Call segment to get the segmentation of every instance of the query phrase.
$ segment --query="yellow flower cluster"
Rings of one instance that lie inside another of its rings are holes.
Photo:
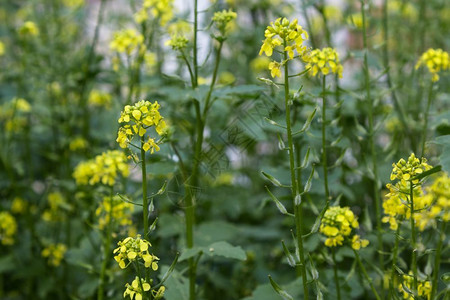
[[[231,31],[232,22],[237,18],[237,14],[230,9],[231,10],[224,10],[220,12],[215,12],[212,18],[212,20],[215,24],[219,30],[220,33],[222,37],[226,36],[227,32]]]
[[[385,214],[388,215],[382,218],[382,223],[390,223],[390,230],[397,230],[398,226],[398,222],[404,219],[410,219],[411,215],[410,204],[410,181],[399,181],[395,185],[389,184],[386,185],[390,192],[386,194],[382,204]],[[413,186],[414,200],[414,209],[415,211],[427,208],[431,203],[430,199],[424,198],[421,186]]]
[[[53,192],[49,194],[48,194],[47,198],[49,206],[49,208],[44,211],[42,215],[42,219],[45,221],[50,222],[56,222],[64,220],[64,214],[61,213],[61,209],[70,209],[70,207],[65,198],[60,192]]]
[[[12,202],[11,207],[11,212],[15,214],[21,214],[25,212],[27,208],[27,202],[20,197],[15,197]]]
[[[19,29],[19,31],[18,31],[21,36],[27,37],[29,36],[34,37],[39,35],[39,30],[37,26],[34,22],[30,21],[26,21]]]
[[[8,102],[0,106],[0,121],[5,121],[5,127],[6,131],[11,132],[15,132],[15,133],[19,132],[23,129],[28,125],[28,115],[31,111],[31,106],[28,101],[22,98],[15,98],[10,102]]]
[[[143,298],[143,294],[151,289],[150,285],[144,278],[140,278],[136,276],[131,285],[127,283],[126,285],[126,289],[123,295],[125,299],[128,295],[132,300],[142,300]],[[166,287],[162,286],[157,290],[159,291],[152,291],[153,299],[157,300],[162,298],[164,296],[165,288]]]
[[[118,175],[126,177],[129,175],[129,168],[126,155],[122,152],[118,150],[111,150],[98,155],[93,159],[79,163],[72,174],[78,185],[94,185],[100,182],[105,185],[113,186]]]
[[[164,27],[173,17],[173,0],[144,0],[142,9],[137,12],[134,17],[137,23],[143,23],[148,20],[150,15],[154,18],[159,20],[159,24]]]
[[[406,162],[403,158],[396,163],[392,164],[393,169],[390,176],[390,180],[394,180],[396,179],[402,182],[408,181],[415,176],[421,174],[425,171],[428,171],[432,167],[426,162],[428,161],[424,158],[421,160],[416,157],[414,153],[412,153]],[[413,184],[416,184],[420,181],[416,180],[412,180]]]
[[[181,35],[173,35],[170,40],[168,40],[166,44],[172,48],[174,50],[180,51],[186,48],[189,41],[188,40],[185,36]]]
[[[361,239],[359,235],[352,235],[352,229],[360,228],[357,219],[349,207],[344,207],[336,206],[334,207],[330,207],[325,213],[319,231],[327,237],[325,244],[328,247],[332,247],[341,246],[345,240],[349,241],[353,249],[358,250],[365,247],[369,244],[369,240]]]
[[[82,136],[76,136],[71,140],[69,144],[69,148],[71,151],[75,151],[87,149],[88,143]]]
[[[303,44],[304,41],[308,39],[308,33],[298,24],[298,20],[294,19],[291,23],[287,18],[278,18],[275,22],[271,22],[270,26],[267,27],[265,31],[265,39],[258,55],[265,53],[266,56],[271,57],[275,48],[281,46],[284,52],[287,52],[288,59],[294,59],[294,51],[296,51],[299,56],[303,56],[307,49]],[[276,62],[276,64],[270,64],[269,68],[271,71],[272,77],[281,76],[280,68],[285,62]]]
[[[155,272],[158,268],[157,260],[158,262],[159,258],[154,255],[149,253],[150,243],[144,239],[140,239],[142,238],[138,234],[136,238],[128,237],[123,240],[118,242],[118,246],[113,252],[115,255],[114,259],[119,263],[119,267],[123,269],[127,267],[130,263],[136,261],[140,258],[144,261],[145,268],[152,268]]]
[[[116,223],[121,226],[126,226],[132,224],[131,215],[134,210],[134,206],[130,203],[125,202],[121,200],[119,196],[109,197],[110,196],[102,198],[104,199],[96,210],[96,214],[99,218],[99,228],[103,229],[107,227],[110,221],[110,216],[112,212],[112,221]]]
[[[144,44],[143,46],[144,39],[143,35],[138,32],[134,29],[125,29],[114,33],[114,37],[110,44],[110,49],[119,53],[125,53],[129,55],[136,49],[140,50],[142,48],[146,49]]]
[[[15,218],[9,213],[5,211],[1,212],[0,213],[0,240],[1,244],[6,245],[10,245],[14,244],[14,235],[16,234],[17,230],[17,224]]]
[[[124,107],[118,122],[122,124],[118,132],[118,136],[116,140],[119,144],[121,148],[127,148],[132,139],[136,135],[143,137],[146,133],[148,128],[154,126],[157,134],[161,136],[165,135],[167,126],[162,116],[160,115],[159,110],[160,106],[156,100],[153,104],[149,101],[141,100],[132,106],[128,105]],[[147,141],[142,145],[145,152],[151,149],[152,154],[155,150],[159,152],[159,145],[154,139],[149,137]]]
[[[330,73],[338,74],[339,78],[342,78],[343,66],[340,64],[338,52],[333,48],[328,47],[321,49],[315,49],[309,53],[310,54],[304,57],[305,61],[307,62],[306,69],[310,68],[310,75],[315,76],[319,73],[323,74],[324,76]]]
[[[393,169],[389,180],[398,180],[398,182],[394,184],[387,184],[386,186],[390,192],[386,194],[382,205],[386,216],[382,218],[382,222],[389,223],[392,230],[397,230],[399,221],[403,219],[409,219],[411,216],[411,211],[410,207],[411,201],[410,196],[411,184],[413,185],[414,211],[424,210],[432,204],[432,199],[428,197],[423,197],[423,192],[422,187],[418,185],[419,181],[418,179],[412,179],[416,176],[432,168],[431,167],[425,158],[420,159],[416,158],[414,153],[412,153],[406,162],[403,158],[396,163],[392,164]]]
[[[416,226],[422,231],[429,227],[435,227],[437,219],[441,218],[444,223],[450,221],[450,178],[446,172],[433,182],[433,184],[425,189],[427,193],[419,200],[422,202],[427,203],[430,209],[422,210],[414,215],[414,218],[416,222]]]
[[[417,70],[422,64],[426,66],[428,70],[432,75],[432,81],[435,82],[439,80],[438,72],[447,70],[450,68],[449,57],[449,53],[440,49],[429,49],[424,53],[423,53],[415,67]]]
[[[108,109],[111,107],[111,98],[112,98],[110,94],[95,89],[90,92],[88,99],[88,104],[89,104],[94,107],[104,107]]]
[[[401,282],[398,286],[398,291],[403,294],[403,299],[412,300],[416,299],[415,298],[412,294],[404,289],[403,285],[410,291],[413,289],[413,280],[414,282],[413,276],[411,271],[408,275],[403,275],[403,284]],[[427,299],[429,299],[431,293],[432,287],[431,282],[418,279],[418,292],[417,292],[419,297],[423,297]]]
[[[59,266],[67,250],[67,249],[66,245],[59,243],[57,244],[51,244],[43,249],[41,253],[42,257],[47,258],[48,260],[48,264],[55,267]]]

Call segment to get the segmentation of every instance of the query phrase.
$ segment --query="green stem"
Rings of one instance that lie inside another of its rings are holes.
[[[322,82],[322,90],[323,96],[322,94],[323,99],[322,104],[322,161],[324,176],[324,185],[326,201],[326,205],[329,206],[330,198],[329,194],[328,181],[328,170],[327,163],[326,142],[326,88],[326,77],[324,74]]]
[[[414,199],[413,190],[414,186],[411,180],[410,183],[410,208],[411,212],[410,214],[411,236],[412,258],[413,280],[413,287],[414,295],[417,293],[418,289],[418,279],[417,262],[416,241],[416,232],[414,216]],[[416,299],[416,296],[414,296],[414,299]]]
[[[196,88],[198,84],[198,64],[197,43],[198,37],[197,39],[198,27],[198,0],[194,0],[194,37],[193,54],[194,74],[194,80],[195,86],[194,84],[193,88]]]
[[[439,233],[439,237],[438,244],[436,249],[434,265],[432,281],[432,290],[430,295],[430,299],[434,299],[434,295],[437,293],[438,279],[439,271],[441,259],[441,253],[443,245],[443,243],[445,239],[445,228],[446,222],[443,220],[441,220],[440,228]]]
[[[366,28],[366,19],[364,6],[364,1],[361,0],[361,8],[363,32],[364,61],[365,85],[367,102],[369,102],[369,110],[368,114],[369,128],[369,142],[371,151],[373,174],[373,193],[375,209],[378,249],[379,266],[383,271],[384,267],[383,246],[382,236],[383,232],[381,220],[381,207],[379,190],[378,183],[379,182],[378,175],[378,164],[377,155],[374,138],[375,134],[374,129],[374,125],[373,100],[370,91],[370,79],[368,59],[368,46]],[[382,295],[384,299],[384,290],[382,290]]]
[[[337,264],[335,256],[335,249],[333,246],[331,249],[332,253],[333,267],[334,273],[334,277],[337,294],[337,299],[339,300],[341,299],[340,288],[338,275],[338,271]]]
[[[288,140],[289,154],[292,196],[294,204],[294,211],[296,228],[297,240],[297,246],[299,250],[300,258],[300,271],[301,269],[303,287],[304,297],[303,299],[308,299],[309,297],[307,283],[306,271],[305,258],[303,246],[302,227],[301,220],[302,222],[302,207],[301,202],[297,204],[298,193],[297,188],[297,184],[295,172],[295,165],[294,156],[293,141],[291,125],[291,121],[290,108],[291,104],[289,100],[289,84],[288,59],[287,52],[284,52],[284,59],[285,63],[284,68],[285,82],[284,86],[285,90],[286,125],[287,134]],[[284,47],[286,47],[286,42],[284,42]]]
[[[424,117],[424,123],[422,131],[422,138],[421,149],[421,153],[420,160],[421,158],[421,161],[425,154],[425,150],[426,138],[427,133],[428,119],[429,111],[431,106],[433,94],[433,86],[435,85],[431,81],[428,93],[428,97],[426,109]]]
[[[395,235],[395,242],[393,251],[393,255],[391,273],[391,277],[389,282],[389,286],[391,295],[392,298],[394,294],[395,292],[394,286],[396,275],[396,269],[395,267],[397,262],[399,245],[400,233],[400,226],[398,226]]]
[[[145,142],[144,137],[143,135],[141,138],[141,158],[142,180],[142,189],[143,195],[142,193],[143,207],[143,219],[144,229],[143,231],[144,235],[144,239],[148,239],[148,232],[149,228],[148,223],[149,218],[148,215],[148,207],[147,188],[146,167],[146,162],[145,151],[143,148]]]
[[[369,277],[367,272],[364,266],[361,261],[358,251],[353,249],[354,254],[358,264],[364,276],[364,277],[369,284],[370,287],[377,300],[379,300],[381,299],[374,286],[371,278]]]
[[[110,192],[109,201],[110,199],[110,205],[109,218],[107,226],[107,235],[104,239],[104,245],[103,260],[100,275],[100,283],[98,292],[97,299],[102,300],[104,299],[105,278],[107,266],[110,256],[110,249],[112,238],[112,232],[113,206],[113,187],[111,187]]]

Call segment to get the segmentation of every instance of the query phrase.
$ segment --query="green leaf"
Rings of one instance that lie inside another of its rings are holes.
[[[203,251],[203,247],[196,247],[192,248],[189,248],[184,251],[180,256],[178,260],[180,261],[180,262],[188,259],[195,256],[199,253]]]
[[[234,246],[225,241],[221,241],[212,244],[206,248],[204,252],[209,255],[212,256],[222,256],[228,258],[236,259],[239,260],[246,260],[246,254],[244,250],[239,246]]]
[[[290,295],[284,290],[274,281],[270,275],[268,276],[273,289],[274,289],[276,293],[280,295],[283,299],[288,300],[293,300],[293,297]]]

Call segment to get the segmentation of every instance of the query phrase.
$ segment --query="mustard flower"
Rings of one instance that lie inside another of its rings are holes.
[[[413,284],[414,279],[413,278],[412,272],[410,270],[409,275],[403,275],[403,285],[401,282],[398,286],[398,291],[402,293],[403,295],[403,299],[412,300],[416,299],[415,298],[411,293],[405,290],[403,286],[404,286],[410,291],[412,290]],[[418,290],[417,292],[419,297],[424,297],[427,299],[429,299],[432,290],[431,281],[422,280],[418,279]]]
[[[133,300],[142,300],[143,298],[143,294],[151,289],[150,285],[144,278],[140,278],[136,276],[131,285],[127,283],[126,285],[126,289],[123,295],[124,299],[128,296]]]
[[[131,106],[129,105],[125,106],[118,121],[121,125],[118,132],[118,136],[116,140],[119,144],[121,148],[127,148],[132,139],[136,135],[142,137],[147,133],[147,129],[154,126],[156,133],[161,136],[165,135],[167,127],[163,117],[160,115],[159,110],[160,106],[156,100],[154,103],[142,100]],[[150,149],[153,154],[155,150],[159,152],[159,145],[154,139],[149,137],[145,142],[143,146],[144,151],[149,151]]]
[[[111,213],[112,213],[112,221],[121,226],[127,226],[132,224],[131,214],[134,210],[134,206],[130,203],[124,202],[119,196],[109,197],[103,197],[103,201],[100,204],[95,213],[99,217],[98,221],[100,229],[105,229],[108,225],[110,221],[110,217]],[[111,201],[112,203],[112,211],[111,210]]]
[[[440,49],[429,49],[424,53],[423,53],[415,67],[417,70],[421,65],[425,65],[428,69],[432,76],[432,81],[435,82],[439,80],[439,72],[448,70],[450,66],[449,61],[449,53]]]
[[[271,75],[273,78],[277,77],[281,77],[281,68],[282,64],[275,61],[271,61],[273,62],[270,62],[268,67],[271,72]]]
[[[361,239],[359,235],[354,235],[353,229],[359,229],[359,224],[357,219],[349,207],[344,207],[336,206],[334,207],[330,207],[325,213],[319,231],[327,237],[325,244],[328,247],[334,247],[343,245],[344,242],[348,242],[354,250],[358,250],[365,247],[369,244],[369,240]]]
[[[308,56],[305,56],[305,60],[308,64],[304,68],[310,68],[310,74],[315,77],[318,73],[324,75],[324,76],[330,73],[338,74],[339,77],[342,78],[343,67],[340,63],[339,58],[337,51],[333,48],[326,47],[328,48],[316,49],[310,52]]]
[[[12,202],[11,205],[11,212],[15,214],[22,214],[26,211],[27,207],[27,202],[20,197],[15,197]]]
[[[59,266],[67,250],[67,249],[66,245],[59,243],[57,244],[51,244],[44,248],[41,253],[42,257],[47,258],[48,260],[48,264],[55,267]]]
[[[61,212],[64,209],[70,209],[70,205],[67,202],[64,196],[59,192],[53,192],[48,194],[47,199],[49,207],[49,208],[43,211],[42,218],[43,220],[49,222],[54,222],[63,221],[65,217]]]
[[[4,44],[0,41],[0,56],[3,56],[5,52],[5,48]]]
[[[88,99],[88,104],[94,107],[103,107],[109,109],[111,106],[111,98],[112,98],[110,94],[95,89],[90,92]]]
[[[390,176],[390,180],[394,180],[396,179],[402,181],[407,181],[417,175],[421,174],[425,171],[428,171],[431,167],[427,162],[425,158],[420,159],[416,158],[414,153],[412,153],[406,162],[402,157],[397,163],[393,163],[393,168],[392,172]],[[417,184],[419,180],[413,180],[413,184]]]
[[[135,21],[138,23],[142,23],[146,22],[149,18],[149,16],[152,16],[152,19],[157,19],[161,26],[165,26],[173,17],[173,0],[144,0],[142,8],[135,14]]]
[[[168,40],[166,44],[169,46],[171,46],[172,49],[177,51],[181,51],[186,48],[189,41],[188,40],[184,35],[173,35],[170,40]]]
[[[119,53],[125,53],[129,55],[136,49],[140,50],[141,48],[145,47],[143,43],[144,39],[143,35],[139,33],[133,29],[125,29],[114,33],[114,37],[110,44],[110,49]]]
[[[34,22],[30,21],[26,21],[19,29],[19,33],[21,36],[28,37],[34,37],[39,35],[39,30],[37,26]]]
[[[308,33],[298,24],[298,20],[294,19],[292,22],[285,18],[278,18],[275,22],[271,22],[265,31],[265,41],[264,39],[260,50],[259,55],[265,54],[266,56],[271,57],[275,48],[280,47],[283,52],[287,52],[288,58],[290,60],[294,59],[294,55],[295,51],[299,56],[304,56],[307,50],[307,49],[303,42],[308,39]],[[284,64],[283,60],[282,62],[276,62],[280,65],[269,64],[269,68],[272,67],[271,70],[272,77],[279,76],[281,75],[275,67],[279,66]]]
[[[236,19],[237,15],[237,14],[230,9],[231,10],[224,10],[220,12],[215,12],[212,18],[212,20],[218,29],[222,37],[226,36],[229,31],[231,30],[232,22]]]
[[[87,149],[88,143],[82,136],[75,136],[69,143],[69,148],[71,151],[75,151]]]
[[[253,72],[255,73],[259,73],[263,71],[268,69],[270,62],[271,62],[269,58],[264,56],[265,57],[257,57],[250,62],[250,66]]]
[[[117,150],[111,150],[98,155],[93,159],[79,163],[74,170],[73,175],[78,185],[94,185],[98,183],[101,183],[105,185],[114,186],[117,176],[121,175],[125,177],[129,176],[129,168],[126,155],[122,152]]]
[[[115,254],[114,258],[118,263],[120,268],[124,269],[131,263],[136,261],[137,263],[141,258],[144,263],[146,269],[151,267],[155,272],[158,268],[158,262],[159,258],[154,255],[149,253],[149,249],[151,246],[150,242],[146,241],[147,240],[141,238],[138,234],[136,238],[128,237],[123,240],[118,242],[118,248],[114,249],[113,253]]]
[[[15,219],[9,212],[3,211],[1,212],[0,213],[0,241],[2,245],[10,245],[14,244],[14,237],[17,231],[17,224]]]
[[[428,208],[417,212],[414,216],[416,222],[416,226],[422,231],[429,227],[436,227],[437,219],[441,218],[444,223],[450,221],[450,178],[447,173],[445,173],[439,177],[435,180],[431,186],[425,188],[426,194],[418,200],[427,204]]]

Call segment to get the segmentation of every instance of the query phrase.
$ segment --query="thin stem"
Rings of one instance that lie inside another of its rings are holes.
[[[194,0],[194,37],[193,54],[194,74],[194,84],[193,88],[196,88],[198,84],[198,57],[197,50],[198,44],[197,46],[198,37],[197,39],[198,29],[198,0]]]
[[[334,273],[334,277],[337,294],[337,299],[339,300],[341,299],[340,288],[338,275],[338,271],[337,264],[335,256],[335,249],[333,246],[331,249],[332,253],[333,267]]]
[[[289,82],[288,61],[287,52],[284,52],[284,59],[285,63],[284,68],[285,82],[284,87],[285,97],[286,119],[286,127],[288,140],[289,154],[290,167],[291,183],[291,188],[292,196],[294,204],[294,211],[296,227],[297,241],[297,246],[299,250],[300,258],[300,271],[301,269],[303,287],[304,297],[303,299],[308,299],[309,297],[308,291],[307,282],[304,252],[303,246],[302,227],[301,220],[302,222],[302,205],[296,201],[298,192],[297,189],[297,183],[295,171],[295,166],[294,153],[292,133],[291,125],[291,121],[290,108],[291,104],[289,100]],[[286,41],[284,46],[286,47]]]
[[[425,150],[426,138],[427,133],[428,119],[429,111],[431,106],[433,94],[433,86],[435,85],[431,81],[428,93],[428,97],[426,109],[424,119],[424,123],[422,133],[421,153],[420,160],[421,158],[421,161],[425,154]]]
[[[411,212],[410,215],[411,235],[412,257],[413,280],[413,284],[414,294],[416,294],[418,289],[418,279],[417,262],[416,241],[416,233],[414,215],[414,201],[413,188],[414,186],[411,180],[410,183],[410,208]],[[413,299],[416,299],[415,295]]]
[[[378,166],[377,153],[375,147],[374,134],[375,136],[374,125],[373,100],[370,91],[370,79],[368,59],[368,46],[366,28],[365,4],[363,0],[361,0],[361,10],[362,18],[363,36],[364,58],[365,88],[366,90],[366,97],[369,104],[368,120],[369,122],[369,142],[371,151],[373,174],[373,193],[375,209],[376,222],[378,247],[379,266],[383,271],[384,267],[383,246],[382,236],[381,207],[378,183],[379,182],[378,175]],[[384,296],[384,290],[382,290],[382,296]]]
[[[400,233],[400,226],[398,226],[395,235],[395,242],[393,252],[392,266],[391,273],[391,277],[389,283],[390,290],[391,296],[395,293],[394,286],[396,274],[396,269],[395,267],[397,262],[399,245]]]
[[[326,204],[328,207],[330,200],[328,184],[328,172],[327,163],[326,142],[326,77],[324,74],[322,82],[322,90],[323,96],[322,94],[323,99],[322,104],[322,161],[324,176],[324,185],[326,201]]]
[[[354,254],[358,264],[365,278],[369,284],[370,287],[377,300],[379,300],[381,299],[374,286],[372,282],[372,279],[369,277],[367,272],[364,266],[361,261],[358,251],[353,249]]]
[[[103,259],[100,276],[100,283],[97,298],[100,300],[104,299],[104,295],[105,281],[106,270],[110,256],[110,249],[112,237],[112,228],[113,210],[114,206],[113,197],[113,187],[111,187],[110,192],[109,199],[110,209],[109,213],[106,233],[107,235],[104,239],[104,246]]]
[[[147,187],[146,166],[146,160],[144,146],[145,141],[143,135],[141,138],[141,155],[140,160],[141,158],[142,179],[142,189],[143,195],[142,193],[143,207],[143,219],[144,229],[143,231],[144,239],[148,239],[148,233],[149,227],[148,223],[149,219],[148,214],[148,208]]]
[[[441,221],[439,233],[439,239],[438,244],[436,249],[434,265],[432,283],[432,290],[430,295],[430,299],[434,299],[434,295],[437,293],[438,279],[439,271],[441,259],[441,253],[443,245],[443,243],[445,239],[445,228],[446,222],[442,220]]]

